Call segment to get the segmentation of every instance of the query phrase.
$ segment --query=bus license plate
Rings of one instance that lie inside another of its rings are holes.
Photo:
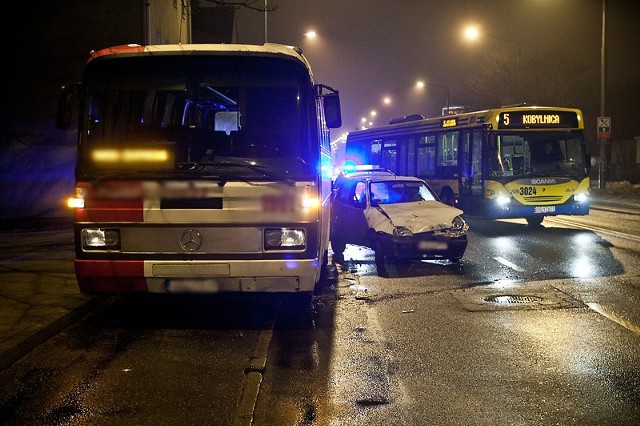
[[[537,206],[539,207],[534,207],[534,214],[538,214],[553,213],[555,212],[555,206]]]
[[[165,281],[165,291],[173,293],[215,293],[219,291],[219,285],[217,281],[209,279],[181,279],[173,279]]]
[[[446,242],[434,241],[420,241],[418,247],[421,250],[446,250],[447,248],[447,244]]]

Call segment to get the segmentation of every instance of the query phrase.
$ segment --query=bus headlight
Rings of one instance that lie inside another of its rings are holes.
[[[264,230],[264,246],[265,250],[304,250],[306,246],[306,235],[304,229],[292,228],[268,228]]]
[[[503,195],[501,195],[496,198],[497,205],[504,207],[510,204],[511,200],[511,198]]]
[[[587,197],[589,196],[585,193],[574,194],[574,200],[579,203],[582,203],[587,201],[589,197]]]
[[[82,248],[85,250],[120,250],[120,231],[117,229],[99,229],[86,228],[81,231],[81,236]]]

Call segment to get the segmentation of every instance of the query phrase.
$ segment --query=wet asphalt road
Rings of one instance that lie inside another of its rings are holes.
[[[0,414],[3,424],[252,424],[263,425],[422,424],[540,424],[623,425],[640,423],[640,312],[639,229],[634,216],[623,212],[593,211],[590,217],[545,220],[544,227],[533,229],[518,221],[498,222],[470,220],[472,229],[468,250],[462,263],[428,262],[389,265],[380,277],[369,249],[349,246],[339,280],[321,283],[312,312],[306,315],[286,309],[286,301],[226,296],[107,298],[100,308],[1,372]]]

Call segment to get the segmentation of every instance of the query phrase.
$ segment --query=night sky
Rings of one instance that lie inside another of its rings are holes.
[[[269,5],[277,5],[276,10],[268,14],[268,41],[292,44],[302,47],[312,66],[316,79],[340,90],[343,110],[343,126],[337,134],[355,129],[373,108],[378,112],[375,125],[386,124],[391,118],[416,113],[429,116],[438,115],[445,105],[448,88],[450,105],[464,105],[476,109],[499,106],[496,99],[476,93],[477,79],[487,65],[489,55],[501,55],[510,69],[510,74],[490,79],[496,93],[504,88],[503,80],[515,77],[519,45],[520,49],[520,93],[511,98],[516,102],[579,107],[585,112],[588,140],[595,140],[595,121],[600,112],[600,54],[602,19],[602,0],[455,0],[441,1],[419,0],[354,0],[269,0]],[[606,115],[612,117],[613,137],[627,139],[640,135],[640,5],[637,0],[607,0],[606,19],[607,28]],[[242,43],[262,43],[264,39],[264,13],[241,8],[237,13],[238,41]],[[474,24],[487,35],[473,43],[463,38],[463,29],[470,24]],[[435,86],[420,92],[415,89],[415,82],[420,79]],[[302,34],[311,29],[317,30],[318,38],[308,41]],[[385,107],[382,101],[385,96],[391,97],[392,104]]]

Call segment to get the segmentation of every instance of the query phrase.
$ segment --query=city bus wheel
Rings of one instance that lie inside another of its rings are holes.
[[[442,191],[440,195],[440,199],[442,203],[452,206],[453,206],[455,201],[455,197],[453,192],[449,187],[445,187]]]
[[[527,217],[526,220],[529,226],[540,226],[544,218],[544,216],[535,216],[533,217]]]

